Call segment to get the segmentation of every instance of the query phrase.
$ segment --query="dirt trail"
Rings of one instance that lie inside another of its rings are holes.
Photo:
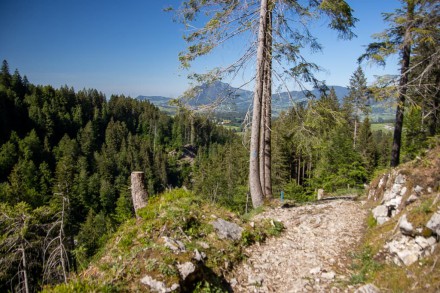
[[[361,203],[348,200],[331,200],[317,204],[298,207],[272,209],[256,216],[259,218],[269,218],[282,221],[286,228],[281,237],[270,239],[262,245],[253,245],[246,250],[247,260],[235,268],[228,278],[234,292],[340,292],[337,286],[338,281],[347,280],[348,276],[347,265],[347,253],[361,239],[366,212],[361,208]]]

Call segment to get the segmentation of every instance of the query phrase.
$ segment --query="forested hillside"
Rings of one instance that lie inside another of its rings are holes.
[[[189,174],[192,170],[189,162],[179,161],[185,144],[197,145],[200,154],[218,149],[217,144],[223,145],[234,140],[235,136],[228,130],[214,126],[209,120],[191,115],[183,110],[173,117],[168,116],[149,103],[114,94],[107,100],[103,94],[94,89],[77,91],[66,86],[56,89],[50,86],[37,86],[32,84],[16,70],[12,75],[9,71],[8,63],[4,60],[0,77],[0,225],[2,232],[0,243],[1,258],[0,291],[18,289],[26,281],[34,292],[44,283],[52,283],[64,280],[68,271],[81,269],[119,224],[133,215],[129,186],[129,176],[132,171],[145,171],[148,194],[152,196],[167,189],[192,184]]]
[[[3,61],[0,89],[1,107],[0,158],[1,240],[2,262],[1,289],[20,287],[25,278],[33,290],[46,283],[54,283],[66,280],[68,272],[82,269],[120,224],[134,215],[129,188],[129,176],[132,171],[143,171],[146,175],[145,183],[149,195],[153,196],[167,189],[184,186],[194,190],[198,197],[224,206],[242,214],[250,208],[248,190],[248,132],[238,135],[214,124],[206,117],[202,117],[182,108],[172,118],[148,102],[117,95],[108,98],[94,89],[75,91],[67,86],[56,89],[50,86],[33,85],[17,71],[10,75],[8,63]],[[353,74],[349,95],[341,105],[332,89],[329,94],[314,98],[283,113],[273,123],[273,169],[272,178],[275,195],[284,190],[285,198],[300,201],[314,200],[317,189],[322,188],[329,192],[350,188],[362,188],[377,168],[385,167],[389,161],[391,134],[381,130],[372,132],[369,119],[359,120],[361,112],[368,117],[369,109],[353,99],[359,89],[366,89],[362,71]],[[412,143],[416,136],[407,141],[407,156],[414,156],[420,148]]]
[[[33,292],[43,285],[66,281],[69,272],[82,270],[122,222],[134,217],[129,178],[131,171],[145,171],[145,184],[149,196],[154,196],[170,188],[183,187],[192,189],[197,197],[218,204],[241,214],[249,210],[248,163],[249,131],[237,134],[213,123],[208,119],[181,107],[173,118],[148,102],[114,94],[108,99],[101,93],[94,89],[76,91],[66,86],[56,89],[50,86],[33,85],[16,70],[11,75],[8,63],[4,60],[1,71],[0,96],[0,224],[2,235],[0,242],[1,257],[0,290],[19,290],[25,283]],[[334,90],[296,105],[273,121],[272,134],[272,178],[274,194],[283,191],[286,199],[292,199],[298,202],[312,200],[320,187],[329,193],[344,189],[359,189],[372,178],[375,170],[388,166],[391,149],[391,132],[384,130],[372,131],[369,116],[370,110],[365,100],[359,100],[367,90],[363,71],[359,67],[350,80],[349,93],[340,104]],[[404,160],[412,158],[425,146],[428,131],[419,124],[420,110],[408,110],[403,152]]]

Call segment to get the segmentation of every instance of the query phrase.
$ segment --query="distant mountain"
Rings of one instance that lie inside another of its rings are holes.
[[[253,92],[233,87],[226,83],[217,81],[209,84],[204,84],[195,88],[195,96],[190,98],[182,98],[191,106],[195,108],[202,108],[207,105],[216,105],[216,111],[221,112],[246,112],[252,100]]]
[[[195,97],[189,100],[189,105],[198,108],[205,105],[221,102],[217,110],[218,111],[246,112],[251,104],[253,97],[253,92],[251,91],[235,88],[226,83],[218,81],[211,84],[205,84],[197,88],[196,87],[197,94]],[[306,95],[301,91],[291,91],[289,95],[286,91],[278,94],[274,94],[272,100],[272,106],[274,114],[276,115],[281,111],[286,110],[293,106],[293,102],[300,102],[306,100]],[[348,93],[348,89],[340,86],[329,86],[329,88],[333,87],[340,102]],[[322,94],[317,90],[312,90],[311,93],[318,97]]]
[[[195,109],[202,109],[204,106],[214,104],[217,112],[247,112],[252,102],[254,92],[246,90],[232,87],[231,85],[218,81],[208,84],[203,84],[195,89],[196,95],[185,102]],[[272,100],[272,104],[273,114],[276,116],[282,111],[292,108],[293,102],[300,102],[306,100],[305,94],[301,91],[291,91],[290,95],[286,92],[274,94]],[[171,99],[166,97],[158,96],[138,96],[138,99],[143,100],[148,100],[152,103],[161,108],[168,109],[172,107],[168,104]],[[339,101],[342,101],[343,97],[348,94],[348,90],[346,87],[336,86],[328,86],[334,88]],[[312,90],[311,93],[318,97],[322,94],[317,90]]]

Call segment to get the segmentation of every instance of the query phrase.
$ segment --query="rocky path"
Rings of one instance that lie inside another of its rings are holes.
[[[259,218],[269,218],[281,221],[286,228],[281,237],[269,239],[264,245],[255,245],[248,248],[246,252],[248,258],[243,263],[236,267],[228,278],[234,292],[341,292],[337,285],[338,281],[348,278],[347,263],[347,254],[361,238],[366,214],[359,202],[348,200],[333,200],[331,201],[324,201],[317,204],[298,207],[272,209],[256,216]]]

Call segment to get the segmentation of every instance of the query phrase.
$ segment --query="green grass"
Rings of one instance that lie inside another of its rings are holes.
[[[371,125],[371,130],[373,131],[377,131],[381,130],[385,132],[392,132],[394,127],[394,124],[392,123],[374,123],[372,124]]]
[[[225,292],[223,275],[232,267],[244,259],[244,248],[255,243],[260,243],[269,237],[280,235],[284,229],[282,223],[273,220],[255,221],[252,226],[247,223],[248,217],[262,211],[262,209],[257,209],[245,217],[241,217],[224,208],[202,200],[193,193],[182,189],[175,189],[171,191],[149,199],[148,205],[138,211],[139,218],[125,221],[101,251],[101,254],[94,259],[89,267],[78,275],[72,275],[71,280],[68,284],[45,288],[47,292],[110,292],[114,290],[127,292],[148,290],[139,280],[144,276],[148,275],[157,280],[163,281],[167,286],[181,282],[183,291],[216,292]],[[192,262],[195,249],[206,254],[204,265],[198,268],[202,271],[191,284],[182,284],[177,266],[179,263]],[[211,223],[214,218],[221,218],[239,225],[244,228],[242,239],[233,241],[218,238]],[[163,236],[181,241],[185,247],[185,251],[175,252],[165,246]],[[208,248],[200,242],[208,244]],[[227,262],[229,268],[224,269]]]
[[[373,278],[375,273],[379,271],[383,266],[373,258],[374,256],[373,249],[367,245],[358,253],[354,254],[354,258],[355,260],[352,267],[357,273],[352,274],[350,279],[350,283],[353,284],[365,283],[367,281]]]

